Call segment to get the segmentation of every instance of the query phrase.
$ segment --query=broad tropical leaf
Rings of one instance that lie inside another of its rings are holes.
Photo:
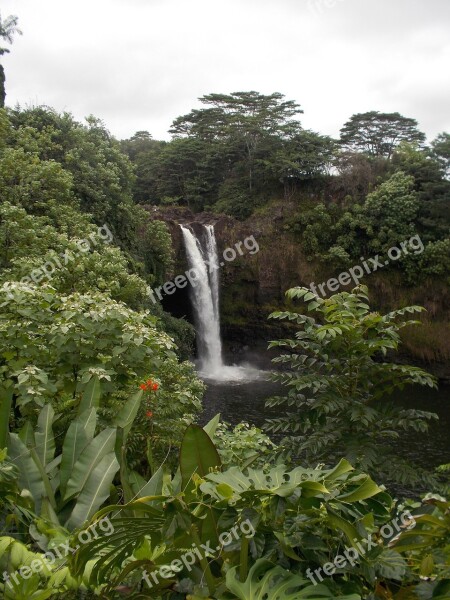
[[[245,582],[240,582],[237,576],[237,567],[230,569],[226,575],[226,587],[241,600],[297,600],[301,598],[308,599],[332,599],[335,595],[324,585],[313,585],[309,580],[297,575],[293,574],[279,566],[274,566],[271,562],[264,559],[258,559],[252,567]],[[359,595],[351,595],[339,600],[361,600]]]
[[[115,475],[119,469],[119,464],[113,451],[102,458],[91,472],[78,498],[72,513],[65,526],[70,530],[81,527],[99,508],[106,500],[110,494],[110,487],[113,481]]]
[[[68,429],[63,443],[61,464],[60,471],[60,488],[61,496],[65,497],[67,483],[71,477],[73,469],[81,453],[92,440],[94,436],[97,416],[96,409],[93,407],[85,411],[74,420],[70,425]]]
[[[107,428],[101,432],[84,448],[75,464],[67,485],[66,493],[64,497],[64,502],[77,495],[83,488],[90,476],[92,472],[100,461],[108,454],[114,450],[116,435],[116,429],[112,428]]]
[[[42,478],[36,464],[31,455],[30,451],[19,438],[18,434],[9,433],[9,454],[11,462],[17,466],[19,470],[19,484],[22,489],[27,489],[32,495],[35,505],[35,512],[39,515],[41,507],[42,499],[46,494],[45,487]]]
[[[84,391],[79,405],[78,410],[79,416],[86,410],[94,407],[98,408],[101,395],[101,385],[97,374],[91,378]]]
[[[44,468],[53,460],[55,451],[55,444],[52,426],[53,424],[55,414],[51,404],[46,404],[39,413],[37,424],[37,429],[35,433],[36,452]]]
[[[211,439],[205,431],[199,425],[191,425],[187,428],[183,438],[180,451],[180,467],[182,479],[182,487],[185,488],[194,473],[202,477],[208,474],[210,470],[221,465],[220,457]]]

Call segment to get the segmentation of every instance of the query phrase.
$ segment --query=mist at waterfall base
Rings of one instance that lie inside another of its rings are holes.
[[[195,270],[196,276],[196,284],[191,286],[190,294],[193,310],[196,333],[198,356],[197,366],[199,374],[203,379],[226,383],[234,382],[236,383],[261,380],[265,378],[263,371],[247,363],[228,365],[224,362],[220,328],[219,293],[219,261],[214,229],[213,225],[203,225],[201,234],[197,235],[187,226],[180,225],[182,231],[188,264],[189,268]]]

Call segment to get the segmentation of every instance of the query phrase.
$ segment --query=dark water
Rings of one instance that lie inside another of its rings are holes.
[[[439,417],[439,421],[432,422],[428,433],[422,434],[413,432],[401,434],[401,438],[396,443],[399,454],[418,465],[428,469],[443,464],[450,463],[450,386],[441,385],[438,391],[427,388],[412,388],[403,391],[395,396],[396,401],[406,408],[435,412]],[[234,425],[243,420],[260,427],[264,424],[265,418],[279,415],[279,408],[265,409],[265,400],[272,395],[278,395],[282,389],[280,385],[262,380],[262,381],[223,383],[207,382],[207,390],[204,401],[204,411],[201,423],[205,423],[217,413],[221,413],[222,419]]]

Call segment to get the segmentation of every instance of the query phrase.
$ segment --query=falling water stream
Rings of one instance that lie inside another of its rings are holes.
[[[223,359],[220,328],[219,293],[219,270],[220,266],[214,229],[214,225],[204,225],[201,235],[196,235],[188,226],[180,225],[182,231],[188,264],[190,269],[195,271],[195,282],[190,289],[190,296],[192,301],[197,340],[199,374],[205,379],[221,382],[230,382],[253,381],[262,377],[263,373],[259,370],[249,365],[225,365]]]

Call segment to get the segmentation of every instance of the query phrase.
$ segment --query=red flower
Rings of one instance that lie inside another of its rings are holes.
[[[153,414],[151,411],[147,411],[146,414],[146,415],[148,418],[152,418]]]
[[[152,379],[148,379],[145,383],[140,384],[139,388],[145,391],[149,391],[151,390],[155,391],[159,388],[159,384],[155,382],[154,383]]]

